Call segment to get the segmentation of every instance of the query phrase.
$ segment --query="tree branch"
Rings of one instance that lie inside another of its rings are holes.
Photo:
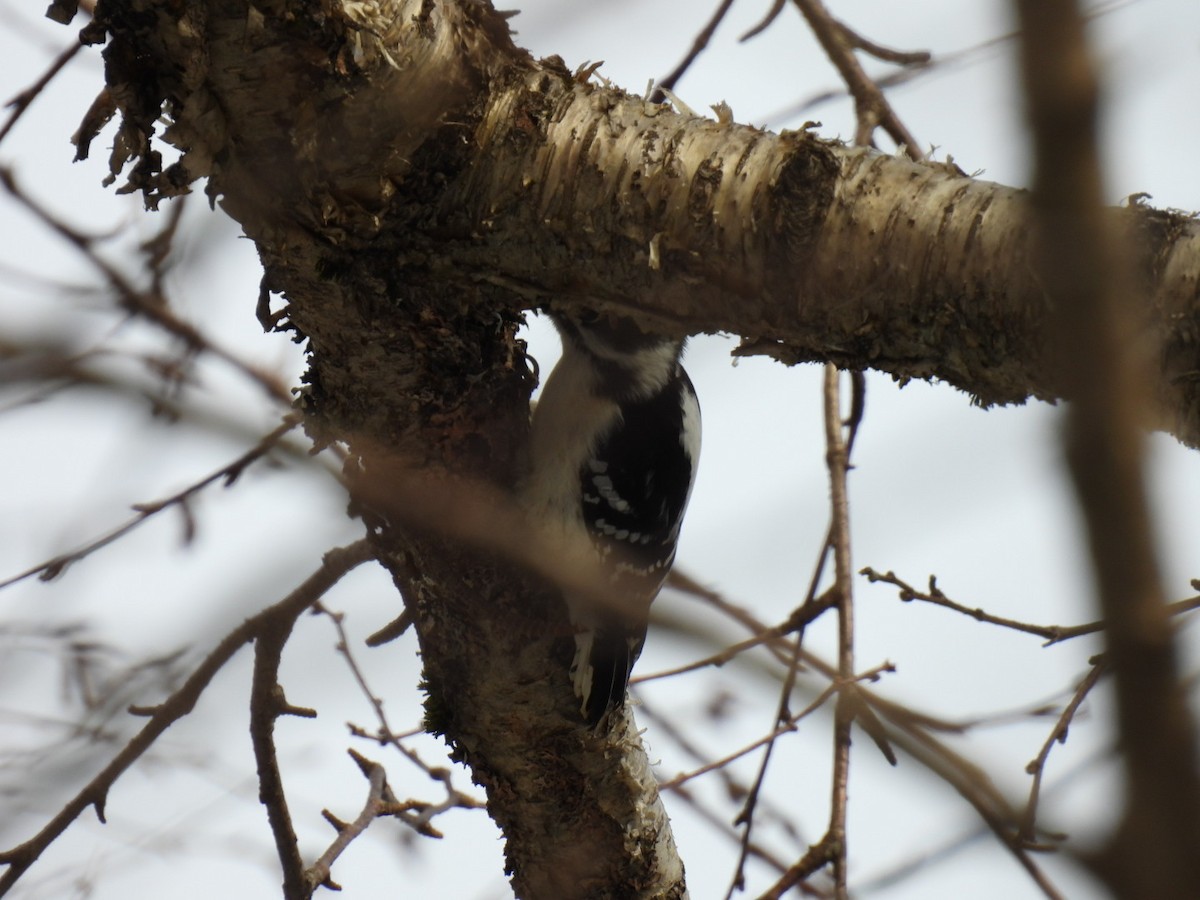
[[[278,403],[289,404],[292,398],[286,387],[276,378],[241,359],[229,350],[216,344],[197,327],[174,314],[169,308],[161,291],[162,281],[155,256],[150,256],[152,280],[150,289],[140,289],[115,266],[106,261],[95,249],[96,239],[57,217],[24,192],[10,169],[0,166],[0,186],[44,224],[77,249],[107,282],[121,308],[133,315],[141,316],[177,339],[191,352],[206,352],[225,362],[257,384],[268,397]],[[158,238],[168,242],[179,212],[172,216]]]

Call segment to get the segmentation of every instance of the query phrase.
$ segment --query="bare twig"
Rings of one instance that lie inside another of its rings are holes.
[[[183,195],[170,205],[161,228],[154,235],[143,242],[140,248],[145,255],[147,266],[151,275],[151,287],[144,293],[147,297],[165,304],[167,295],[165,281],[172,246],[188,202],[188,195]]]
[[[760,34],[764,31],[776,20],[786,4],[786,0],[774,0],[771,7],[757,23],[739,37],[739,42],[745,42]]]
[[[322,855],[304,871],[304,881],[310,893],[315,887],[323,885],[335,890],[341,888],[331,880],[331,866],[357,837],[361,835],[385,809],[389,793],[385,770],[381,765],[354,755],[362,768],[365,763],[368,782],[368,795],[361,811],[352,822],[346,823],[338,821],[326,810],[326,819],[335,827],[337,834],[334,840]]]
[[[268,820],[274,838],[283,876],[283,889],[285,900],[306,900],[312,894],[304,880],[304,867],[288,806],[274,742],[275,719],[288,714],[315,718],[315,711],[291,706],[286,700],[282,686],[278,683],[278,672],[284,648],[301,609],[293,616],[281,616],[263,624],[256,635],[253,673],[250,697],[250,735],[257,767],[260,802],[266,807]]]
[[[812,701],[799,712],[791,716],[787,722],[777,727],[774,731],[719,759],[708,762],[694,770],[680,774],[660,784],[660,790],[673,790],[695,778],[724,768],[734,761],[773,741],[783,734],[797,730],[797,724],[825,704],[828,699],[850,684],[861,681],[875,681],[884,672],[894,671],[894,667],[889,663],[884,663],[866,672],[861,673],[849,679],[844,683],[838,682],[829,685]]]
[[[1062,712],[1038,754],[1026,767],[1026,771],[1034,777],[1024,815],[1021,821],[1019,838],[1032,844],[1036,839],[1035,835],[1037,812],[1045,766],[1055,743],[1065,743],[1069,727],[1083,701],[1098,682],[1107,669],[1107,660],[1102,656],[1096,660],[1086,676],[1080,681],[1071,699]]]
[[[854,674],[853,574],[851,557],[847,474],[850,468],[849,449],[842,419],[838,370],[831,364],[825,364],[825,399],[826,458],[831,490],[831,541],[834,553],[837,605],[839,686],[848,685]],[[829,829],[835,898],[845,900],[847,893],[847,818],[851,733],[855,706],[850,691],[839,690],[835,712],[833,786]],[[862,409],[860,400],[851,421],[851,436],[861,420]]]
[[[1014,31],[995,36],[958,50],[929,57],[927,61],[921,61],[924,52],[898,55],[916,57],[902,69],[874,78],[876,85],[882,89],[894,88],[933,74],[945,74],[954,68],[981,62],[989,52],[994,54],[1019,38],[1019,33]],[[763,117],[763,121],[778,122],[796,118],[817,105],[851,95],[848,87],[844,84],[840,87],[820,90],[798,101],[771,112]],[[1086,15],[1090,22],[1121,10],[1139,0],[1116,0],[1088,8]],[[882,59],[887,59],[885,53],[895,53],[884,48],[885,55],[873,52],[867,46],[871,42],[859,35],[855,35],[862,50]],[[781,8],[784,0],[778,0]]]
[[[776,639],[802,630],[827,610],[837,606],[837,596],[835,590],[829,590],[811,602],[806,602],[799,607],[783,622],[747,639],[733,644],[710,656],[670,669],[634,677],[630,683],[637,684],[661,679],[712,666],[720,667],[745,651],[770,643]]]
[[[388,815],[395,816],[421,834],[434,837],[442,837],[429,823],[433,817],[454,808],[471,809],[484,808],[485,804],[476,798],[457,789],[453,783],[451,770],[443,766],[433,767],[424,762],[420,755],[402,742],[402,735],[394,731],[384,711],[383,702],[370,687],[351,649],[344,625],[344,614],[332,611],[319,603],[314,606],[314,611],[329,617],[338,635],[337,650],[344,658],[356,682],[373,709],[380,726],[373,735],[352,727],[352,732],[372,739],[383,745],[390,745],[431,779],[442,784],[447,796],[440,804],[413,800],[393,804],[386,811]]]
[[[734,761],[747,755],[755,750],[770,744],[783,734],[797,730],[797,723],[824,704],[836,691],[836,686],[830,685],[810,704],[766,735],[723,757],[709,762],[687,773],[681,773],[659,785],[661,790],[673,790],[700,776],[725,767]]]
[[[875,81],[866,74],[853,52],[855,47],[867,48],[868,42],[832,16],[821,0],[793,0],[832,62],[846,83],[854,99],[858,124],[854,143],[866,146],[874,146],[873,133],[879,126],[914,160],[924,159],[924,155],[915,139],[897,115]],[[869,44],[870,51],[874,54],[877,45]],[[926,53],[922,61],[929,61]]]
[[[908,602],[919,600],[943,607],[968,616],[978,621],[999,626],[1045,638],[1046,646],[1072,638],[1102,630],[1103,624],[1098,622],[1072,627],[1037,625],[990,614],[978,607],[973,608],[967,607],[952,600],[943,593],[937,585],[935,576],[930,575],[928,591],[918,590],[890,571],[882,574],[870,567],[864,567],[859,574],[866,576],[871,583],[880,582],[890,584],[898,588],[901,601]]]
[[[892,867],[876,873],[864,880],[856,881],[855,888],[865,896],[884,891],[922,873],[928,876],[928,869],[936,863],[950,858],[990,832],[986,823],[980,823],[975,827],[968,829],[936,846],[930,847],[920,854],[901,861]],[[1113,756],[1113,749],[1109,747],[1089,754],[1085,759],[1070,768],[1046,794],[1062,789]]]
[[[176,692],[152,710],[143,708],[139,712],[150,713],[147,723],[110,762],[31,839],[0,854],[0,864],[8,866],[0,880],[0,896],[4,895],[51,844],[89,807],[95,808],[98,817],[103,823],[105,802],[110,789],[117,780],[157,739],[171,724],[189,713],[214,676],[241,648],[281,622],[292,621],[351,570],[372,558],[373,551],[369,541],[362,541],[327,552],[320,568],[287,597],[252,617],[226,635],[193,672]]]
[[[831,524],[828,542],[834,557],[838,621],[838,655],[837,678],[832,687],[837,689],[834,730],[833,766],[830,817],[825,835],[762,896],[778,897],[828,863],[832,872],[835,899],[846,900],[848,879],[847,856],[848,835],[846,829],[851,738],[851,729],[857,713],[867,707],[850,687],[854,680],[854,640],[851,561],[847,475],[850,468],[849,447],[862,417],[861,382],[856,383],[857,392],[850,419],[844,423],[842,418],[838,371],[832,364],[826,364],[824,385],[824,413],[826,437],[826,457],[831,493]],[[886,746],[886,738],[877,737],[877,741]]]
[[[684,787],[675,792],[675,796],[689,805],[696,814],[721,834],[738,843],[742,842],[742,836],[735,831],[723,815],[707,807],[691,792]],[[748,855],[761,861],[778,872],[785,871],[786,865],[771,849],[752,841],[748,844]]]
[[[886,47],[870,40],[843,23],[838,22],[851,46],[864,52],[882,61],[908,67],[924,66],[930,63],[932,56],[929,51],[902,51]]]
[[[153,392],[145,389],[138,380],[121,371],[107,370],[96,363],[117,354],[101,346],[78,351],[64,342],[23,340],[7,340],[0,337],[0,383],[9,389],[27,383],[34,387],[29,392],[0,407],[0,414],[45,401],[60,391],[72,388],[83,387],[105,390],[119,396],[146,398],[155,414],[163,413],[173,421],[183,417],[183,412],[164,391]],[[167,365],[147,354],[128,353],[129,358],[138,359],[149,369],[163,371]]]
[[[981,608],[962,605],[946,596],[937,585],[935,576],[930,575],[928,591],[920,591],[890,571],[882,574],[870,567],[865,567],[859,572],[873,583],[880,582],[895,585],[899,590],[900,599],[905,602],[920,600],[950,609],[979,621],[1046,638],[1045,647],[1081,636],[1102,632],[1105,626],[1101,620],[1073,626],[1039,625],[989,614]],[[1200,609],[1200,596],[1173,602],[1166,605],[1167,615],[1174,616]]]
[[[630,685],[638,685],[653,681],[675,676],[711,666],[720,667],[745,651],[758,647],[784,634],[779,626],[775,626],[762,633],[733,644],[719,652],[683,665],[630,678]]]
[[[674,716],[660,715],[652,704],[642,701],[639,707],[639,722],[643,719],[654,725],[655,732],[672,741],[690,758],[702,766],[712,759],[712,754],[701,749],[685,731]],[[799,835],[800,826],[790,818],[795,813],[793,808],[771,803],[773,799],[769,796],[760,801],[759,816],[766,814],[774,821],[779,823],[790,835]],[[740,800],[747,795],[749,788],[738,776],[735,768],[727,766],[712,771],[716,778],[721,782],[724,794],[733,800]],[[684,782],[670,788],[673,794],[680,796],[689,796],[689,788]],[[723,833],[737,841],[739,837],[728,822],[723,821]],[[786,865],[781,863],[777,867],[780,872],[786,870]]]
[[[720,0],[719,6],[703,29],[698,33],[687,55],[669,74],[659,81],[650,97],[652,103],[662,103],[665,98],[664,89],[668,91],[673,90],[679,80],[707,47],[713,35],[733,5],[733,0]]]
[[[83,45],[78,40],[59,54],[44,73],[31,85],[19,93],[5,104],[13,110],[8,119],[0,129],[0,141],[1,143],[36,98],[76,54],[82,49]]]
[[[921,600],[961,613],[979,621],[1046,638],[1046,646],[1074,637],[1096,632],[1102,630],[1104,624],[1097,622],[1072,627],[1039,625],[990,614],[978,607],[971,608],[955,602],[945,595],[937,585],[936,576],[930,575],[928,591],[920,591],[897,576],[891,571],[880,573],[868,566],[859,572],[873,583],[880,582],[894,585],[898,588],[901,601],[906,602]]]
[[[370,647],[378,647],[402,636],[414,622],[415,616],[407,609],[403,609],[399,615],[390,622],[367,637],[365,643]]]

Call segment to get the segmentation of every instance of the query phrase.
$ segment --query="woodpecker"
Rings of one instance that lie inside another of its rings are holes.
[[[562,356],[546,382],[532,418],[532,464],[526,493],[534,515],[568,535],[587,539],[609,581],[589,597],[565,596],[576,644],[570,675],[584,721],[594,730],[602,729],[623,708],[628,680],[645,642],[649,609],[671,567],[697,467],[701,440],[700,410],[695,390],[681,363],[684,341],[646,333],[630,320],[594,314],[551,313],[563,344]],[[598,602],[597,597],[611,597],[613,602]]]

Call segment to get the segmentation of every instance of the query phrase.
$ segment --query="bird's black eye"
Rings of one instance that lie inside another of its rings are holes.
[[[594,310],[585,308],[578,311],[574,317],[579,324],[586,326],[592,326],[596,324],[600,321],[601,317],[600,313]]]

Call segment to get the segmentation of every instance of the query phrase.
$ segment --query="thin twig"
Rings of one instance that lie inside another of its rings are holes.
[[[0,414],[46,401],[60,391],[80,387],[88,387],[110,391],[116,395],[147,399],[155,414],[162,414],[172,421],[182,418],[184,413],[165,392],[152,392],[123,371],[107,371],[94,364],[116,353],[104,347],[94,347],[78,351],[64,343],[21,341],[10,341],[0,338],[0,383],[10,388],[22,383],[32,383],[33,389],[9,403],[0,406]],[[167,365],[148,354],[121,353],[129,358],[138,360],[149,369],[163,371]]]
[[[923,159],[924,155],[915,139],[897,115],[876,83],[866,74],[853,51],[856,45],[862,47],[865,40],[830,15],[822,0],[793,0],[831,61],[846,83],[854,99],[858,124],[854,143],[865,146],[874,146],[873,133],[880,126],[898,146],[902,146],[909,157],[915,160]]]
[[[1068,628],[1061,626],[1043,626],[989,614],[980,607],[971,608],[953,601],[938,588],[935,576],[930,575],[928,591],[920,591],[890,571],[881,574],[869,566],[860,570],[859,574],[866,576],[870,582],[891,584],[899,589],[899,598],[904,602],[919,600],[943,607],[968,616],[978,621],[999,626],[1045,638],[1046,646],[1075,637],[1103,630],[1103,624],[1099,622]]]
[[[746,42],[764,31],[774,22],[782,11],[786,3],[786,0],[774,0],[773,4],[764,16],[760,19],[758,23],[742,34],[739,38],[739,42]]]
[[[12,108],[9,118],[0,129],[0,143],[4,139],[32,103],[75,55],[79,53],[83,46],[80,42],[76,41],[60,53],[41,77],[6,103],[5,105]]]
[[[331,880],[332,865],[357,837],[364,833],[370,825],[383,811],[388,793],[386,773],[383,767],[377,763],[367,760],[368,796],[358,816],[350,823],[337,822],[327,811],[326,817],[337,830],[335,839],[320,857],[304,871],[305,883],[310,892],[318,886],[323,885],[336,891],[341,888]],[[356,761],[365,759],[356,755]]]
[[[1020,823],[1019,837],[1031,844],[1035,841],[1036,818],[1045,766],[1054,744],[1065,742],[1069,727],[1083,701],[1099,681],[1108,668],[1107,659],[1101,655],[1077,687],[1070,701],[1062,712],[1038,754],[1026,767],[1026,771],[1034,777],[1024,815]]]
[[[902,69],[872,79],[880,89],[890,89],[935,73],[944,74],[952,68],[977,63],[990,51],[995,53],[1020,38],[1020,31],[1011,31],[992,37],[958,50],[938,55],[922,62],[919,57],[926,55],[920,52],[913,54],[899,53],[899,57],[911,56],[916,58]],[[785,121],[799,116],[814,106],[851,95],[847,86],[822,90],[800,101],[769,113],[762,120],[772,122]],[[1122,10],[1140,0],[1114,0],[1089,8],[1084,16],[1090,22]],[[874,56],[883,59],[896,52],[873,45],[863,36],[850,32],[858,42],[857,46]],[[884,54],[876,53],[875,49],[882,49]],[[777,0],[781,7],[784,0]],[[899,58],[891,61],[901,62]]]
[[[797,730],[797,724],[825,704],[827,700],[848,685],[856,682],[877,680],[881,673],[895,670],[888,662],[867,671],[854,676],[843,683],[839,682],[830,684],[818,696],[799,712],[791,716],[788,721],[779,726],[771,733],[717,760],[708,762],[694,770],[680,774],[660,784],[660,790],[673,790],[695,778],[718,770],[722,770],[734,761],[773,741],[783,734]]]
[[[828,541],[834,557],[835,585],[832,593],[837,597],[838,645],[837,679],[831,687],[837,691],[835,711],[833,765],[830,817],[826,834],[764,894],[764,898],[779,897],[828,863],[831,867],[835,899],[844,900],[848,896],[847,827],[851,729],[857,715],[868,708],[860,696],[849,689],[854,681],[854,644],[853,605],[847,474],[850,468],[849,445],[855,435],[863,413],[862,382],[856,382],[851,414],[847,422],[842,419],[838,369],[827,363],[823,388],[827,467],[830,481],[831,524]],[[888,755],[891,751],[881,727],[877,728],[872,724],[873,736]]]
[[[451,769],[443,766],[429,766],[417,753],[402,742],[402,735],[394,731],[384,711],[383,702],[370,687],[352,651],[344,625],[344,614],[330,610],[318,602],[314,607],[314,612],[325,615],[333,624],[338,636],[337,650],[343,657],[361,691],[373,708],[379,724],[378,730],[372,736],[352,727],[352,733],[361,734],[385,745],[390,745],[431,779],[441,784],[446,792],[446,798],[439,803],[412,800],[394,804],[387,810],[387,814],[395,816],[421,834],[434,837],[442,837],[430,824],[432,818],[451,809],[480,809],[485,807],[484,802],[454,787]]]
[[[937,585],[935,576],[930,575],[928,591],[920,591],[890,571],[882,574],[870,567],[865,567],[858,573],[867,577],[872,583],[879,582],[890,584],[898,588],[900,599],[904,602],[919,600],[943,607],[968,616],[978,621],[999,626],[1045,638],[1045,647],[1081,636],[1102,632],[1105,626],[1103,621],[1095,621],[1074,626],[1040,625],[993,615],[978,607],[967,607],[948,598]],[[1200,609],[1200,595],[1166,604],[1167,615],[1174,616]]]
[[[639,706],[639,722],[643,719],[654,726],[654,731],[677,745],[686,756],[703,766],[713,755],[702,750],[680,725],[675,716],[659,714],[653,705],[642,700]],[[792,807],[785,808],[771,802],[772,798],[768,796],[760,801],[759,816],[763,815],[764,811],[788,833],[798,838],[800,826],[789,818],[796,811]],[[749,788],[738,776],[735,768],[727,766],[714,771],[715,777],[721,782],[723,793],[732,800],[739,800],[747,795]],[[689,797],[691,793],[687,785],[682,783],[671,788],[671,792],[676,796]],[[722,817],[723,833],[737,841],[741,838],[726,820]],[[781,872],[787,868],[785,863],[773,864]],[[755,853],[753,846],[750,853]]]
[[[680,79],[709,44],[713,35],[733,5],[733,0],[721,0],[720,4],[706,25],[697,35],[690,50],[681,62],[666,76],[658,82],[649,98],[651,103],[661,103],[666,99],[665,91],[672,91]]]
[[[928,879],[932,865],[948,859],[982,837],[987,837],[991,833],[986,823],[980,823],[975,827],[954,836],[937,846],[928,848],[919,855],[900,861],[893,866],[856,883],[855,887],[864,897],[876,894],[898,885],[905,880],[920,875]],[[1070,768],[1046,794],[1062,790],[1103,762],[1113,759],[1112,747],[1089,754],[1085,759]]]
[[[344,614],[330,610],[322,604],[316,604],[313,612],[327,616],[333,624],[338,637],[336,649],[343,657],[361,691],[372,707],[379,722],[379,730],[374,737],[380,744],[389,744],[397,750],[407,759],[427,774],[436,779],[432,769],[413,751],[400,742],[397,733],[393,731],[383,707],[383,702],[370,687],[350,648],[347,634],[343,625]]]
[[[733,762],[770,743],[783,734],[797,730],[797,723],[820,707],[836,693],[836,686],[830,685],[810,704],[766,735],[719,759],[711,761],[687,773],[681,773],[660,784],[660,790],[673,790],[700,776],[726,767]]]
[[[862,418],[864,381],[860,375],[855,381],[851,415],[847,421],[842,421],[837,388],[837,369],[831,366],[827,370],[826,385],[827,459],[831,474],[831,523],[804,603],[793,617],[799,616],[800,623],[783,684],[774,729],[762,742],[766,748],[754,784],[743,808],[735,822],[745,824],[743,847],[727,896],[744,887],[744,868],[755,806],[769,763],[774,742],[780,734],[792,729],[789,701],[800,662],[804,628],[816,615],[804,615],[806,608],[820,605],[824,608],[836,607],[839,614],[839,669],[833,686],[838,689],[838,711],[835,717],[834,799],[832,806],[830,833],[835,837],[826,844],[834,852],[835,890],[844,897],[845,873],[845,803],[848,771],[849,731],[859,705],[849,690],[854,679],[853,658],[852,580],[849,559],[848,502],[845,491],[845,474],[849,467],[849,450]],[[816,591],[827,560],[832,552],[836,570],[834,587],[818,601]],[[865,714],[863,722],[890,760],[895,762],[881,727],[875,728],[872,714]],[[836,823],[841,823],[841,836],[837,835]],[[833,473],[840,468],[840,476]]]
[[[931,63],[932,55],[929,51],[902,51],[887,47],[874,42],[852,29],[843,22],[838,23],[852,46],[882,61],[908,67],[918,67]]]
[[[1103,630],[1103,622],[1095,622],[1077,626],[1067,627],[1054,625],[1044,626],[989,614],[980,607],[968,607],[951,600],[937,587],[936,576],[930,575],[928,591],[920,591],[897,576],[891,571],[880,573],[870,567],[865,567],[858,573],[865,576],[873,583],[880,582],[890,584],[898,588],[901,601],[908,602],[919,600],[943,607],[968,616],[978,621],[999,626],[1045,638],[1046,646],[1080,636]]]
[[[827,467],[829,471],[832,516],[831,541],[833,545],[836,581],[838,636],[838,668],[840,685],[848,684],[854,673],[854,617],[847,475],[850,468],[849,452],[841,410],[838,370],[833,364],[825,364],[825,418]],[[847,894],[847,819],[851,734],[855,706],[848,691],[840,690],[835,710],[833,785],[829,832],[831,843],[835,898],[845,900]],[[852,435],[861,420],[862,408],[858,405],[852,418]]]
[[[661,679],[712,666],[720,667],[744,652],[771,642],[778,638],[800,631],[827,610],[836,606],[837,598],[834,591],[827,591],[812,602],[801,605],[783,622],[749,638],[731,645],[719,652],[684,665],[635,677],[629,682],[634,685]]]
[[[151,275],[151,287],[145,292],[146,296],[165,304],[167,295],[165,281],[165,277],[168,272],[171,250],[188,202],[188,195],[182,195],[172,203],[164,217],[163,225],[155,234],[141,243],[140,248],[146,258],[147,267]]]
[[[639,685],[652,681],[672,677],[708,667],[720,667],[745,651],[758,647],[784,634],[778,625],[767,630],[767,631],[731,645],[719,652],[683,665],[630,678],[630,685]]]

